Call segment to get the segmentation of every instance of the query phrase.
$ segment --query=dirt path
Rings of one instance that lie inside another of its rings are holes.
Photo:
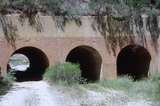
[[[50,93],[49,88],[48,90],[49,86],[46,82],[41,81],[39,82],[29,82],[19,83],[15,83],[14,86],[11,91],[0,100],[0,106],[61,106],[57,103],[56,102],[58,98],[56,96],[52,96]],[[55,90],[55,94],[57,93]]]
[[[128,97],[123,94],[116,91],[107,90],[102,92],[91,90],[83,88],[83,90],[84,91],[73,88],[74,89],[59,88],[55,86],[50,86],[44,81],[41,81],[37,82],[31,82],[15,83],[13,87],[9,92],[9,93],[4,96],[3,95],[1,99],[0,97],[0,106],[160,106],[160,105],[154,105],[150,102],[142,101],[134,101],[134,102],[129,100]]]

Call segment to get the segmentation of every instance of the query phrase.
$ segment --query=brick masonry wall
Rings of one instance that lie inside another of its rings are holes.
[[[42,22],[45,27],[43,29],[45,30],[42,32],[37,32],[35,31],[26,24],[25,25],[20,27],[19,23],[17,25],[19,29],[18,34],[19,35],[17,40],[16,41],[15,46],[16,44],[16,49],[13,49],[7,42],[4,38],[3,32],[1,28],[0,29],[0,65],[2,69],[2,75],[6,74],[7,62],[8,64],[9,58],[15,50],[20,48],[29,46],[34,47],[35,47],[41,50],[45,53],[49,60],[50,65],[54,65],[57,62],[61,61],[65,61],[66,58],[70,51],[76,47],[85,45],[93,48],[97,50],[101,56],[102,58],[101,79],[114,79],[117,77],[116,66],[116,60],[117,56],[121,49],[121,48],[117,47],[116,51],[116,55],[114,57],[113,53],[109,53],[109,51],[106,47],[105,41],[103,37],[101,36],[99,32],[95,32],[91,27],[91,21],[89,17],[83,17],[82,20],[84,23],[81,27],[77,27],[74,22],[67,25],[65,31],[61,31],[57,30],[54,24],[54,22],[52,22],[50,17],[43,17],[43,21]],[[152,58],[150,66],[150,71],[153,72],[160,70],[160,58],[159,49],[158,47],[158,52],[155,52],[155,50],[149,37],[145,37],[147,38],[147,44],[143,46],[150,52]],[[139,40],[138,36],[135,40],[135,44],[143,45],[141,44],[143,43]],[[17,20],[15,15],[11,20],[15,20],[15,24],[16,24]],[[123,45],[123,47],[122,48],[130,44],[130,43]]]

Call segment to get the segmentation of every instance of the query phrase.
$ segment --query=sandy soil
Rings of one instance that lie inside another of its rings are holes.
[[[154,104],[151,102],[143,100],[137,101],[130,100],[126,95],[121,92],[109,90],[101,91],[97,91],[84,88],[70,87],[71,88],[62,87],[54,85],[50,86],[49,84],[44,81],[41,81],[37,82],[31,82],[15,83],[12,89],[5,95],[0,98],[0,106],[160,106],[160,105],[156,104]]]

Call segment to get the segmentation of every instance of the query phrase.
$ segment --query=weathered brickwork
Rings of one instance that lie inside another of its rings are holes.
[[[13,46],[8,44],[4,37],[3,31],[0,26],[0,64],[2,71],[2,75],[6,74],[7,66],[10,56],[17,50],[21,48],[28,47],[34,47],[40,49],[47,57],[49,61],[49,65],[53,65],[58,62],[65,61],[69,53],[75,48],[81,46],[86,46],[90,47],[94,49],[98,52],[101,57],[102,60],[100,72],[100,78],[103,79],[113,79],[117,77],[117,73],[116,64],[117,56],[121,49],[118,47],[116,50],[116,55],[114,56],[112,52],[110,54],[103,37],[104,36],[101,36],[99,32],[94,31],[91,27],[91,21],[90,17],[83,17],[82,19],[82,23],[85,23],[80,26],[78,26],[74,23],[70,23],[65,26],[65,31],[61,31],[61,30],[56,28],[55,23],[50,17],[43,17],[41,18],[42,22],[43,30],[42,32],[36,32],[35,29],[27,25],[27,21],[23,26],[21,26],[16,18],[18,16],[9,16],[14,23],[16,26],[17,24],[18,32],[17,30],[18,35],[17,39],[15,43],[16,49],[11,47]],[[153,46],[149,37],[145,37],[147,38],[147,45],[143,46],[148,50],[150,54],[152,59],[151,58],[150,70],[151,72],[156,71],[158,71],[160,67],[160,56],[158,52],[156,52]],[[141,41],[137,40],[136,39],[134,44],[142,45]],[[132,44],[130,43],[123,45],[123,47],[122,48],[126,46]]]

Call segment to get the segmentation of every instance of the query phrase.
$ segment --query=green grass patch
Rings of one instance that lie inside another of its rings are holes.
[[[134,81],[130,78],[126,76],[127,77],[120,77],[114,80],[103,80],[96,83],[81,85],[87,89],[93,90],[96,91],[103,91],[101,92],[108,90],[114,90],[118,91],[123,92],[127,95],[128,95],[129,98],[138,100],[142,100],[159,101],[160,99],[160,73],[155,73],[157,74],[152,75],[148,78],[143,80],[138,81]]]
[[[120,77],[120,78],[113,80],[104,80],[99,82],[98,84],[104,87],[105,87],[116,90],[126,90],[126,91],[132,87],[133,86],[133,82],[131,78],[130,80],[128,77]]]
[[[0,79],[0,95],[2,95],[6,94],[9,89],[11,88],[12,84],[14,81],[14,77],[12,75],[8,74],[4,77],[2,78],[4,79]]]
[[[122,92],[124,92],[129,98],[139,100],[145,100],[156,101],[160,101],[160,73],[155,73],[157,74],[152,75],[145,79],[137,81],[135,81],[127,76],[123,77],[120,77],[114,80],[102,80],[98,82],[94,83],[91,83],[87,84],[87,83],[79,85],[79,82],[84,78],[81,78],[81,71],[79,67],[79,65],[70,63],[66,62],[68,63],[59,63],[47,69],[46,73],[44,75],[44,79],[48,80],[51,83],[57,83],[63,85],[70,85],[65,87],[74,88],[75,88],[76,85],[76,89],[80,88],[83,91],[90,90],[99,91],[114,90]],[[83,80],[84,82],[86,81],[84,80]]]
[[[92,90],[95,86],[96,90],[98,87],[99,91],[101,89],[109,89],[122,91],[130,97],[134,99],[150,100],[155,101],[159,101],[160,99],[160,73],[159,73],[152,75],[147,79],[142,80],[138,81],[134,81],[128,77],[121,77],[114,80],[107,80],[99,81],[99,82],[95,84],[91,84],[87,85],[88,88],[92,88]]]

